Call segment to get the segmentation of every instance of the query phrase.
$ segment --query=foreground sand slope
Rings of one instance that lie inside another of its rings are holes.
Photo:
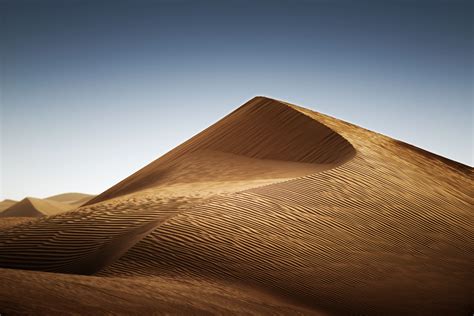
[[[318,311],[340,314],[465,314],[472,311],[472,288],[474,252],[472,169],[387,137],[315,112],[272,99],[257,96],[225,118],[76,210],[16,226],[0,234],[0,266],[5,267],[80,274],[95,274],[95,277],[75,276],[99,290],[101,279],[113,282],[135,281],[145,277],[149,280],[206,280],[212,288],[249,286],[263,297],[272,297]],[[199,287],[192,286],[184,295],[206,300]],[[3,311],[18,299],[7,291]],[[33,281],[22,285],[32,291],[42,286],[40,282]],[[249,298],[239,293],[242,311]],[[20,272],[5,270],[10,277]],[[33,311],[33,305],[26,305],[26,310]],[[164,304],[163,310],[174,307]]]
[[[85,315],[202,315],[264,314],[279,315],[326,315],[325,313],[303,308],[263,294],[243,285],[230,285],[223,282],[214,282],[205,279],[149,278],[108,278],[28,271],[4,269],[0,269],[0,305],[6,315],[18,314],[31,315],[62,315],[66,314]]]

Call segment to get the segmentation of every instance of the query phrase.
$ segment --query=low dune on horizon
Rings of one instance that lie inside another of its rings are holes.
[[[0,212],[1,212],[9,208],[15,204],[19,202],[18,201],[10,199],[6,199],[2,201],[0,201]]]
[[[167,314],[370,315],[467,315],[474,312],[473,297],[474,228],[472,168],[399,141],[354,125],[295,105],[265,97],[255,97],[216,123],[99,195],[64,194],[37,201],[31,198],[7,203],[0,217],[41,212],[41,216],[21,222],[0,223],[0,315],[32,314],[40,315],[95,314]],[[67,209],[52,212],[50,206],[67,205]]]
[[[0,217],[38,217],[55,215],[79,207],[95,197],[94,195],[79,193],[65,193],[43,198],[26,197],[20,201],[8,199],[0,202]]]
[[[68,192],[47,197],[46,200],[54,201],[71,205],[75,207],[77,207],[81,206],[90,200],[95,197],[95,195],[73,192]]]

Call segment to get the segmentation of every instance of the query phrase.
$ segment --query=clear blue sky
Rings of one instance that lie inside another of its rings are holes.
[[[0,0],[1,150],[0,198],[43,197],[57,193],[75,191],[98,194],[171,149],[256,95],[264,95],[298,104],[404,141],[462,163],[472,165],[473,49],[473,6],[471,1],[180,1],[48,1]]]

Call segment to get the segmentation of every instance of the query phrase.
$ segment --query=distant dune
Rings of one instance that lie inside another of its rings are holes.
[[[472,168],[334,118],[283,102],[263,97],[256,97],[205,130],[75,210],[16,225],[0,233],[0,268],[0,292],[0,312],[34,314],[96,312],[158,314],[232,314],[236,313],[298,315],[314,314],[369,315],[469,315],[473,310],[474,220],[472,186]]]
[[[69,204],[78,207],[87,202],[93,198],[94,198],[94,195],[87,194],[81,193],[77,193],[73,192],[75,193],[65,193],[52,196],[46,198],[46,200],[50,200],[63,203]]]
[[[0,205],[3,208],[0,214],[1,221],[0,226],[6,227],[18,222],[24,222],[24,220],[15,220],[13,218],[24,217],[38,217],[55,215],[61,213],[75,209],[88,201],[95,196],[81,193],[65,193],[42,199],[28,197],[18,202],[13,200],[4,200]],[[12,218],[6,221],[5,218]]]
[[[38,199],[36,198],[28,197],[11,206],[5,210],[1,213],[0,212],[0,217],[35,217],[55,215],[74,208],[72,205],[65,204],[51,200]]]
[[[18,201],[7,199],[0,202],[0,212],[1,212],[5,210],[18,202]]]

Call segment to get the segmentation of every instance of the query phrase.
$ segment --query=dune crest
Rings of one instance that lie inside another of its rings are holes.
[[[81,193],[71,192],[69,193],[65,193],[59,194],[45,198],[45,200],[50,200],[63,203],[69,204],[77,207],[87,202],[91,199],[94,198],[94,195],[87,194]]]
[[[219,121],[150,164],[88,202],[87,205],[154,186],[182,157],[198,150],[209,150],[226,153],[252,158],[305,163],[338,165],[354,156],[355,150],[349,142],[326,126],[306,116],[302,113],[287,105],[278,101],[262,97],[256,97],[243,105]],[[221,175],[217,172],[214,177],[221,180]]]

